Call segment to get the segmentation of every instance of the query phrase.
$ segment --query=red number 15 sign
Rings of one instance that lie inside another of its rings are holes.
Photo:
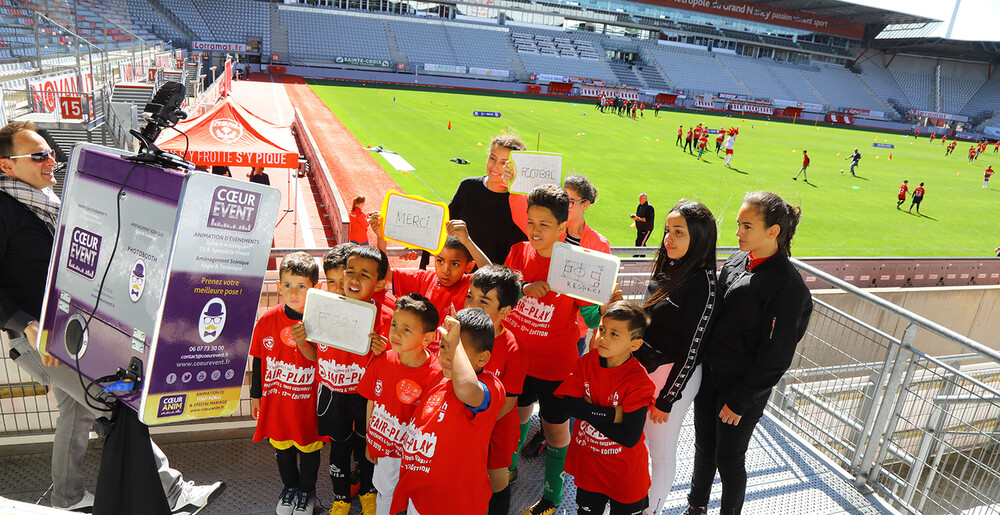
[[[59,101],[60,107],[61,117],[65,119],[81,119],[83,118],[81,97],[77,96],[62,96]]]

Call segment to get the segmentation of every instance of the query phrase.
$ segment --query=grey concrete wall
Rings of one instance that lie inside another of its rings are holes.
[[[919,288],[879,288],[866,290],[909,311],[929,319],[994,349],[1000,349],[1000,286],[968,286],[962,287]],[[837,290],[813,290],[813,296],[897,338],[901,338],[907,322],[847,293]],[[968,352],[962,348],[924,330],[919,330],[916,337],[915,348],[935,356]]]

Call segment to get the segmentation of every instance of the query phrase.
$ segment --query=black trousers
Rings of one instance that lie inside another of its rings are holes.
[[[610,504],[610,515],[641,515],[644,509],[648,507],[648,497],[645,497],[639,501],[633,503],[627,504],[619,502],[604,494],[585,490],[577,488],[576,501],[578,506],[577,515],[602,515],[609,502]]]
[[[321,457],[321,449],[308,453],[303,452],[294,446],[287,449],[281,450],[277,449],[275,454],[281,479],[284,487],[295,489],[306,493],[315,491]]]
[[[652,231],[650,230],[637,229],[637,236],[635,246],[639,247],[646,246],[646,243]]]
[[[700,390],[694,400],[695,430],[696,434],[694,467],[688,501],[691,506],[703,507],[708,505],[711,488],[717,471],[722,481],[721,515],[741,514],[747,482],[745,455],[755,427],[763,413],[767,398],[759,405],[752,406],[746,410],[737,426],[724,424],[718,416],[728,396],[728,392],[721,392],[712,381],[711,373],[706,365]]]

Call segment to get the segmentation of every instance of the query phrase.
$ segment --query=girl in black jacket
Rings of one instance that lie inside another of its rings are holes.
[[[648,287],[650,296],[643,306],[651,322],[645,333],[643,347],[635,355],[650,374],[656,388],[656,400],[649,412],[644,429],[652,463],[648,513],[660,513],[672,486],[676,469],[676,447],[683,419],[699,388],[702,373],[703,339],[714,310],[716,289],[715,258],[717,235],[716,222],[708,208],[700,203],[683,200],[668,213],[666,226]]]
[[[763,412],[772,389],[791,364],[797,343],[804,335],[812,310],[811,296],[799,273],[789,261],[791,241],[801,215],[800,209],[790,205],[772,192],[754,192],[747,195],[739,212],[737,235],[740,249],[727,260],[719,276],[719,313],[708,335],[706,365],[700,391],[694,402],[696,442],[694,468],[686,515],[704,514],[717,468],[722,481],[721,515],[741,513],[747,481],[744,457],[755,426]]]

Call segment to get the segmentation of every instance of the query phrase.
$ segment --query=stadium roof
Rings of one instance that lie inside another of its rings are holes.
[[[872,2],[864,0],[717,0],[721,4],[752,4],[763,10],[780,10],[797,11],[805,16],[840,19],[845,24],[863,24],[865,28],[863,42],[864,46],[890,53],[905,53],[922,56],[1000,63],[1000,42],[990,41],[967,41],[930,36],[942,25],[942,19],[917,14],[905,13],[872,5],[862,5],[856,2]],[[950,12],[954,5],[949,2],[941,2],[935,11],[950,19],[957,14]],[[974,5],[963,6],[980,15],[986,15]]]
[[[741,3],[762,4],[765,8],[791,10],[807,13],[819,17],[847,18],[854,23],[863,23],[869,25],[919,24],[926,24],[939,21],[938,19],[892,11],[876,7],[852,3],[841,0],[742,0]],[[724,3],[734,3],[734,0],[723,0]]]

